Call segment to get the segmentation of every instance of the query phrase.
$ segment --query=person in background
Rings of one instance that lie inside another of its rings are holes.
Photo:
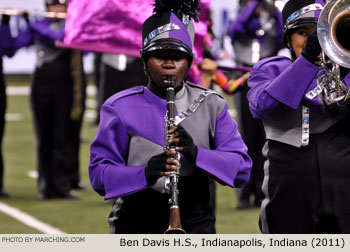
[[[235,62],[237,66],[251,67],[261,59],[268,57],[277,55],[278,51],[284,47],[283,43],[282,34],[283,30],[281,13],[274,5],[273,1],[267,0],[240,0],[240,9],[235,20],[231,22],[228,28],[228,34],[230,35],[235,54]],[[240,85],[233,97],[238,113],[238,118],[239,128],[243,138],[248,148],[248,152],[253,161],[253,165],[250,180],[243,188],[238,191],[238,209],[245,209],[252,206],[259,207],[262,199],[261,189],[263,178],[263,167],[264,159],[261,151],[265,141],[265,134],[260,122],[253,118],[249,110],[248,101],[246,97],[249,88],[245,81],[243,85]],[[253,203],[250,201],[253,196]],[[247,79],[247,73],[244,78]]]
[[[181,153],[181,169],[178,186],[179,192],[179,202],[182,227],[188,233],[215,233],[215,214],[211,204],[209,176],[222,184],[237,187],[241,186],[248,180],[251,164],[251,160],[247,154],[247,149],[237,130],[237,125],[228,112],[228,103],[220,95],[184,81],[186,75],[193,59],[194,26],[191,19],[196,19],[198,8],[198,1],[156,1],[154,14],[145,21],[142,29],[143,47],[141,55],[149,81],[147,87],[139,86],[117,93],[108,99],[102,107],[100,122],[96,137],[91,146],[89,172],[91,183],[94,189],[106,199],[115,199],[109,219],[111,233],[164,233],[169,224],[169,191],[167,178],[178,162],[169,158],[174,152],[164,152],[166,130],[165,126],[166,104],[166,79],[170,76],[174,77],[175,105],[178,113],[184,112],[202,97],[201,101],[196,110],[186,114],[181,123],[168,131],[171,136],[168,142]]]
[[[7,101],[6,91],[6,87],[4,78],[3,73],[3,64],[2,57],[5,56],[12,57],[15,53],[16,50],[13,47],[13,43],[9,25],[10,16],[6,15],[2,15],[1,19],[0,34],[0,93],[0,198],[6,198],[10,196],[4,189],[4,162],[2,152],[2,144],[5,128],[5,116]]]
[[[121,54],[110,54],[104,53],[101,55],[101,59],[99,67],[99,82],[98,97],[97,101],[98,105],[97,108],[98,114],[96,122],[97,126],[99,122],[99,115],[102,104],[111,96],[116,93],[121,91],[132,87],[137,85],[137,83],[147,83],[147,77],[143,70],[143,64],[141,59]]]
[[[327,103],[327,92],[315,93],[314,89],[318,86],[317,79],[323,74],[319,72],[319,58],[322,50],[318,40],[316,29],[318,18],[325,3],[321,0],[291,0],[283,7],[284,40],[291,53],[292,58],[281,56],[266,58],[255,65],[251,72],[248,82],[250,89],[248,93],[249,106],[254,118],[262,120],[267,138],[263,151],[266,160],[263,187],[264,199],[262,203],[260,215],[260,229],[264,233],[350,233],[350,205],[346,202],[350,197],[349,183],[350,179],[350,137],[349,102],[340,107],[334,108],[331,103]],[[350,83],[349,69],[341,68],[340,78],[348,90]]]
[[[94,84],[96,88],[96,93],[95,97],[96,105],[96,110],[95,108],[96,113],[95,117],[91,124],[92,128],[93,126],[97,126],[99,123],[99,115],[101,106],[99,103],[99,99],[100,93],[99,88],[100,90],[100,81],[101,77],[100,70],[102,53],[98,52],[94,52],[96,53],[93,53],[94,57],[93,62],[93,70],[92,79]]]
[[[86,82],[83,70],[82,52],[80,51],[56,48],[54,44],[56,40],[62,40],[64,35],[64,20],[55,19],[51,20],[45,19],[45,20],[29,24],[37,50],[38,55],[36,68],[32,78],[32,85],[31,100],[37,137],[38,151],[39,189],[39,199],[63,198],[74,199],[80,198],[71,189],[84,189],[84,186],[80,183],[79,162],[80,134],[85,107],[86,87]],[[57,12],[66,12],[66,1],[62,0],[46,0],[46,4],[48,11]]]
[[[28,29],[14,40],[14,48],[35,44],[37,55],[35,70],[31,78],[31,92],[30,96],[36,137],[37,159],[39,176],[38,181],[38,199],[43,200],[60,198],[65,199],[77,199],[80,197],[71,189],[83,189],[79,175],[79,161],[80,131],[85,105],[85,89],[86,83],[83,70],[82,55],[80,51],[59,48],[55,48],[55,41],[64,39],[64,20],[56,18],[46,19],[30,23],[27,17]],[[45,0],[48,12],[66,12],[66,0]]]

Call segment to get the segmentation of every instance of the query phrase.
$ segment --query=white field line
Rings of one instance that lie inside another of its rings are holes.
[[[4,203],[0,202],[0,211],[10,216],[20,222],[41,232],[45,234],[65,234],[64,232],[58,229],[38,220],[32,216],[15,208],[8,205]]]
[[[30,93],[30,87],[28,86],[10,86],[6,87],[6,94],[10,96],[28,96]],[[21,114],[11,114],[7,113],[6,116],[6,120],[9,121],[22,121],[23,117]],[[88,119],[95,119],[97,114],[97,111],[86,109],[84,117]],[[94,86],[89,85],[86,89],[87,95],[90,96],[96,95],[97,91],[97,90],[96,86]],[[86,106],[91,108],[96,109],[97,105],[97,103],[95,100],[87,98],[86,102]]]
[[[27,176],[34,179],[38,179],[39,176],[37,171],[33,170],[27,172]]]
[[[18,113],[6,113],[5,116],[6,121],[22,121],[23,119],[23,115]]]
[[[6,94],[9,95],[18,95],[16,96],[22,95],[26,96],[29,95],[30,91],[30,87],[28,86],[8,86],[6,89]],[[87,95],[91,96],[96,94],[97,93],[97,89],[96,86],[94,86],[89,85],[86,89]]]
[[[8,205],[4,203],[0,202],[0,211],[9,216],[10,216],[20,222],[41,232],[47,234],[64,234],[66,233],[41,221],[28,214]],[[7,95],[25,95],[23,96],[29,95],[30,91],[30,87],[11,87],[11,86],[6,88],[6,91]],[[94,94],[96,89],[92,88],[88,88],[87,90],[88,94]],[[16,119],[20,119],[18,118],[16,117]]]
[[[88,97],[85,101],[86,107],[87,107],[91,108],[96,109],[98,104],[97,105],[97,101],[94,99],[88,99]]]
[[[21,96],[19,95],[25,96],[29,95],[30,91],[30,88],[26,86],[10,86],[6,87],[6,94],[8,95],[12,95]]]
[[[86,89],[86,92],[88,96],[92,96],[97,94],[97,87],[95,86],[88,85]]]

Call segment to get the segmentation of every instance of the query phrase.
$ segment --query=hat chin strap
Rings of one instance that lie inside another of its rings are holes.
[[[294,49],[291,47],[290,50],[292,60],[295,61],[297,57],[296,56]]]
[[[152,79],[149,73],[147,65],[147,62],[145,62],[144,57],[141,57],[142,61],[144,65],[144,72],[148,78],[150,82],[151,80],[152,82]]]
[[[296,56],[294,49],[292,45],[291,39],[291,35],[286,34],[285,44],[289,50],[291,54],[291,57],[293,61],[296,60],[297,57]]]

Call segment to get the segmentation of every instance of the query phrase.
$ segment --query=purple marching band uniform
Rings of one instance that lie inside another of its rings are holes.
[[[13,41],[11,35],[10,29],[8,23],[4,23],[4,15],[3,17],[0,29],[0,87],[0,197],[9,197],[8,193],[4,191],[3,177],[4,173],[4,166],[2,154],[2,142],[4,133],[5,125],[5,115],[7,102],[6,91],[6,87],[4,78],[3,73],[3,64],[2,57],[5,56],[12,57],[16,51],[13,47]]]
[[[166,99],[154,90],[154,85],[151,81],[147,87],[139,86],[117,93],[108,99],[102,107],[101,114],[101,119],[96,137],[91,146],[89,173],[91,182],[94,189],[107,200],[114,199],[113,208],[109,217],[110,233],[162,233],[168,228],[169,220],[169,195],[165,186],[166,177],[160,177],[154,185],[148,186],[145,174],[148,160],[153,156],[163,152],[165,129]],[[232,187],[241,187],[249,178],[251,160],[247,154],[247,149],[237,130],[237,125],[228,112],[228,103],[219,95],[214,93],[207,96],[194,113],[190,114],[180,123],[193,139],[194,143],[199,149],[195,163],[191,163],[182,156],[179,183],[179,202],[182,226],[187,233],[215,233],[215,213],[211,203],[209,178],[213,178],[220,183]],[[149,48],[155,48],[159,50],[170,45],[183,50],[188,48],[192,49],[193,39],[189,34],[194,33],[192,20],[187,28],[171,11],[163,14],[151,16],[144,24],[143,33],[148,34],[154,29],[170,22],[174,28],[178,25],[179,29],[171,29],[144,40],[143,57]],[[205,89],[184,81],[181,89],[176,93],[175,102],[177,114],[187,110]]]
[[[5,125],[5,115],[7,103],[6,91],[6,87],[5,82],[3,75],[3,64],[2,57],[5,56],[12,57],[16,52],[22,45],[23,37],[24,39],[26,33],[22,33],[20,39],[14,39],[11,34],[10,28],[8,23],[10,18],[3,15],[0,30],[0,90],[0,149],[1,147],[0,156],[0,197],[6,197],[10,196],[3,190],[3,179],[4,171],[2,153],[2,142],[4,133]],[[5,18],[7,20],[5,23]]]
[[[310,133],[321,133],[345,117],[344,112],[332,113],[326,110],[320,96],[309,99],[305,95],[317,87],[317,75],[319,68],[308,61],[301,55],[298,59],[293,62],[288,58],[283,56],[277,56],[262,60],[254,66],[248,81],[250,89],[248,96],[251,112],[255,118],[262,119],[264,123],[267,138],[275,140],[298,147],[303,145],[308,142],[308,139],[302,137],[302,106],[309,108],[310,120]],[[343,80],[346,86],[350,86],[350,75],[348,74]]]
[[[263,186],[264,199],[262,204],[260,216],[260,228],[263,233],[350,233],[350,205],[346,202],[350,195],[350,190],[348,186],[350,178],[349,165],[350,161],[349,136],[349,115],[346,107],[336,112],[329,111],[324,105],[322,93],[312,99],[307,98],[306,94],[316,87],[319,68],[301,55],[294,61],[285,57],[278,56],[264,59],[255,65],[251,72],[248,82],[249,87],[248,98],[251,112],[255,118],[262,120],[266,134],[267,141],[264,146],[263,153],[267,160],[264,165],[265,175]],[[350,84],[350,76],[348,73],[342,80],[348,88]]]
[[[13,39],[12,48],[16,50],[21,47],[29,46],[35,43],[37,55],[36,66],[31,81],[31,101],[35,130],[37,138],[37,157],[39,177],[38,182],[39,194],[38,199],[61,198],[76,198],[71,193],[71,189],[77,187],[79,182],[78,160],[79,144],[80,139],[79,134],[82,116],[80,119],[72,119],[73,93],[73,84],[79,79],[85,84],[83,73],[82,64],[76,62],[75,64],[81,77],[74,77],[72,73],[72,58],[74,57],[71,50],[63,49],[55,47],[55,41],[64,39],[64,20],[51,22],[47,19],[42,20],[28,23],[28,28]],[[82,92],[86,89],[82,88]]]
[[[14,45],[13,38],[12,38],[9,25],[7,24],[2,23],[0,29],[0,38],[1,36],[0,45],[0,56],[2,57],[6,55],[6,56],[11,57],[14,55],[16,50],[15,51]]]
[[[164,140],[164,117],[166,109],[166,100],[160,98],[144,87],[136,87],[117,94],[108,99],[102,108],[100,126],[95,139],[91,147],[91,158],[89,170],[93,188],[107,199],[118,198],[113,210],[116,218],[119,210],[128,217],[132,223],[140,221],[140,226],[149,221],[149,225],[158,225],[153,219],[143,219],[147,214],[166,218],[159,221],[165,229],[168,223],[168,196],[147,187],[144,171],[150,157],[163,152]],[[208,97],[205,103],[193,114],[180,123],[193,138],[195,143],[198,147],[198,154],[195,166],[182,162],[180,182],[180,205],[184,226],[212,218],[214,214],[208,207],[209,201],[208,174],[213,177],[222,184],[237,187],[242,186],[248,179],[251,162],[247,154],[247,149],[240,137],[235,123],[228,112],[228,103],[222,98],[215,94]],[[188,108],[204,89],[186,83],[180,92],[176,93],[176,108],[181,112]],[[129,209],[126,203],[123,211],[123,201],[127,202],[137,208]],[[198,209],[192,209],[194,204]]]

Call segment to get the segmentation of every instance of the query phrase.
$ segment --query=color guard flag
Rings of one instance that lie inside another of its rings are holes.
[[[89,51],[111,53],[125,54],[129,56],[139,57],[142,46],[142,25],[145,20],[153,14],[154,0],[70,0],[68,6],[65,27],[65,36],[63,42],[56,42],[57,46]],[[196,30],[195,41],[195,52],[197,61],[202,56],[203,50],[203,42],[209,22],[209,7],[211,0],[200,0],[200,5],[202,10],[202,14],[198,23],[194,21]]]

